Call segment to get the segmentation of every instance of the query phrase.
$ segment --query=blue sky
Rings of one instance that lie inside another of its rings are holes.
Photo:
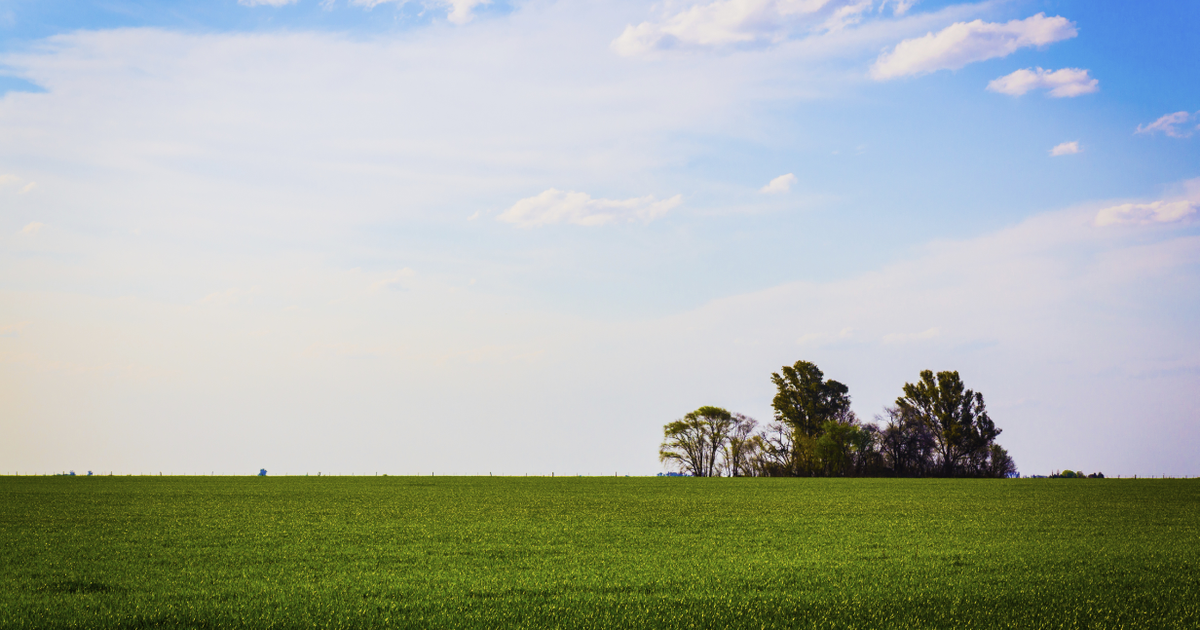
[[[846,0],[321,2],[2,2],[0,6],[0,408],[7,434],[0,458],[13,471],[256,472],[654,473],[662,424],[709,403],[770,421],[771,372],[804,358],[850,386],[856,412],[868,421],[923,369],[956,369],[986,397],[1004,443],[1026,475],[1067,468],[1116,474],[1197,474],[1200,339],[1197,335],[1200,183],[1200,8],[1194,3],[983,2],[975,3]]]

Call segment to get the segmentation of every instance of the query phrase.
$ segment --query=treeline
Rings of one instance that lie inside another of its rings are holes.
[[[917,383],[905,383],[902,395],[871,423],[862,423],[851,409],[848,386],[825,377],[812,362],[800,361],[771,375],[778,392],[773,401],[774,421],[761,429],[753,418],[708,405],[664,426],[664,440],[660,447],[660,460],[681,473],[694,476],[788,476],[1009,477],[1018,474],[1014,461],[994,439],[1002,433],[988,416],[982,394],[965,388],[957,371],[921,372]]]

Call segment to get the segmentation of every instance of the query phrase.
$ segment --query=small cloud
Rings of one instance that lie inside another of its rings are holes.
[[[994,92],[1016,96],[1020,96],[1034,89],[1047,89],[1049,95],[1054,98],[1073,97],[1098,91],[1098,80],[1090,77],[1088,69],[1068,68],[1051,71],[1039,67],[1035,69],[1022,69],[989,82],[987,89]]]
[[[1050,150],[1049,154],[1052,156],[1060,156],[1080,153],[1082,151],[1077,141],[1070,142],[1064,142],[1057,145]]]
[[[561,223],[568,223],[586,226],[598,226],[622,220],[629,222],[638,220],[648,222],[661,216],[682,203],[682,194],[659,201],[653,195],[622,200],[594,199],[589,194],[578,192],[566,192],[551,188],[538,195],[520,200],[496,218],[501,221],[515,224],[521,227],[531,227]]]
[[[10,174],[0,174],[0,188],[11,184],[15,184],[21,180],[16,175]]]
[[[41,229],[45,227],[45,224],[40,222],[31,222],[22,228],[21,233],[30,235],[34,235],[38,233]]]
[[[1200,120],[1200,111],[1193,115],[1186,111],[1181,111],[1164,115],[1152,123],[1137,126],[1136,134],[1160,132],[1170,137],[1179,138],[1186,138],[1192,134],[1192,130],[1181,131],[1177,127],[1181,125],[1185,125],[1191,120]]]
[[[1020,48],[1040,46],[1075,37],[1078,33],[1073,23],[1062,17],[1045,17],[1043,12],[1022,20],[1013,20],[1006,23],[990,23],[977,20],[967,23],[962,22],[953,24],[935,34],[931,32],[922,37],[900,41],[892,51],[882,53],[870,69],[870,76],[879,81],[949,69],[954,70],[975,62],[1007,56]]]
[[[290,4],[294,4],[298,0],[238,0],[238,4],[249,7],[262,6],[281,7]]]
[[[25,194],[33,190],[37,186],[36,182],[30,182],[19,190],[19,194]]]
[[[927,340],[940,336],[940,330],[936,327],[917,333],[894,333],[883,336],[883,342],[887,344],[893,344]]]
[[[477,211],[471,215],[466,219],[469,221],[473,221],[479,218],[481,214],[481,211]]]
[[[387,277],[376,282],[370,285],[370,291],[378,291],[394,284],[398,284],[405,279],[415,276],[416,272],[410,268],[406,267],[396,271]]]
[[[771,194],[788,192],[797,179],[792,172],[772,179],[767,185],[760,189],[761,193]]]
[[[1150,203],[1139,204],[1131,203],[1118,205],[1100,210],[1095,217],[1095,225],[1100,227],[1125,224],[1140,225],[1158,223],[1167,223],[1180,221],[1195,213],[1200,203],[1188,200],[1180,200],[1172,201],[1161,200]]]

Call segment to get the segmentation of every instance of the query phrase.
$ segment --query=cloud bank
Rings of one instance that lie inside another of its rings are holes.
[[[902,41],[891,51],[882,53],[870,69],[870,76],[878,81],[928,73],[946,69],[954,70],[975,62],[1007,56],[1022,48],[1043,46],[1077,36],[1075,24],[1062,17],[1045,17],[1043,12],[1022,20],[1013,20],[1006,23],[990,23],[979,20],[955,23],[936,33],[929,33],[922,37]]]
[[[682,203],[682,195],[676,195],[664,200],[657,200],[653,195],[622,200],[604,199],[595,199],[586,193],[562,191],[552,188],[538,195],[520,200],[497,217],[499,221],[511,223],[524,228],[564,223],[586,226],[599,226],[617,222],[650,221],[660,217]]]

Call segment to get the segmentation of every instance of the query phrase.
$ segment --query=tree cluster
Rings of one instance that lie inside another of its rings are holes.
[[[921,372],[917,383],[906,383],[893,406],[886,407],[873,423],[862,423],[850,408],[849,387],[826,377],[812,362],[799,361],[771,375],[778,392],[773,401],[774,421],[761,429],[753,418],[708,405],[664,426],[664,440],[659,450],[660,460],[680,472],[694,476],[810,476],[1005,477],[1017,475],[1014,461],[995,440],[1001,432],[989,417],[982,394],[965,388],[957,371]]]

